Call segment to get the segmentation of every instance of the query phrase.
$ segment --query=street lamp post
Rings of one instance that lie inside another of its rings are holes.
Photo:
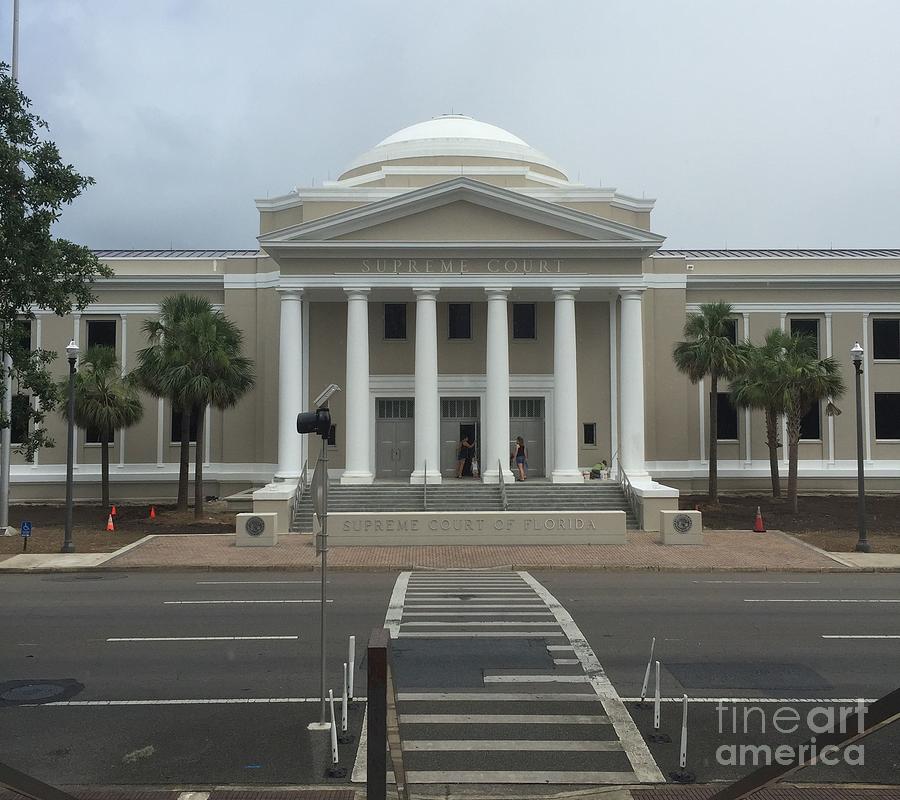
[[[66,483],[65,535],[61,553],[74,553],[73,531],[74,447],[74,409],[76,362],[79,349],[75,341],[71,340],[66,349],[69,367],[68,403],[67,420],[67,460]]]
[[[856,552],[871,552],[871,546],[867,537],[865,507],[865,486],[863,445],[863,427],[861,385],[864,351],[860,344],[857,342],[849,349],[855,372],[857,447],[858,500],[858,540],[855,547]]]

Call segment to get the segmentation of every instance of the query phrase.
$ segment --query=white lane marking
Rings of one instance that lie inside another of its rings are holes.
[[[568,741],[526,740],[416,740],[403,742],[403,751],[562,751],[588,751],[592,752],[621,751],[621,743],[614,741],[586,741],[582,740]]]
[[[220,636],[198,637],[114,637],[105,639],[108,642],[175,642],[198,641],[245,641],[268,640],[298,640],[300,636],[294,635],[275,635],[273,636]]]
[[[579,660],[595,691],[602,698],[604,708],[613,726],[639,782],[644,783],[663,783],[665,779],[642,736],[589,644],[570,614],[548,590],[527,572],[519,572],[520,576],[529,584],[554,614],[563,631],[574,648],[575,655]]]
[[[412,600],[430,598],[455,599],[465,602],[462,598],[492,599],[496,602],[501,599],[514,598],[534,599],[534,594],[517,590],[516,592],[507,594],[502,592],[490,591],[468,591],[462,590],[457,592],[442,592],[432,591],[408,592],[408,598]]]
[[[605,784],[628,785],[636,782],[636,774],[631,772],[523,771],[428,771],[406,770],[407,781],[412,785],[421,784],[588,784]]]
[[[822,635],[822,639],[896,639],[900,639],[900,635],[889,634],[891,635]]]
[[[408,627],[482,627],[509,626],[525,627],[526,626],[544,626],[556,624],[548,620],[549,621],[463,621],[459,622],[453,621],[426,621],[400,622],[401,626]]]
[[[547,610],[543,604],[515,603],[491,604],[466,603],[442,604],[436,604],[414,603],[404,607],[409,610],[432,609],[522,609],[540,609]]]
[[[208,800],[211,792],[193,791],[187,791],[179,793],[177,800]]]
[[[822,604],[863,604],[867,603],[882,604],[895,604],[900,603],[900,599],[746,599],[745,597],[744,602],[753,603],[799,603]]]
[[[564,633],[557,631],[501,631],[479,632],[458,631],[454,632],[428,631],[405,631],[398,634],[399,638],[492,638],[515,637],[533,639],[540,639],[554,637],[564,637]]]
[[[289,584],[293,585],[300,584],[311,584],[320,585],[321,582],[316,580],[275,580],[271,581],[253,580],[229,581],[223,580],[221,581],[196,581],[196,585],[276,585]],[[326,582],[331,584],[331,581]]]
[[[411,573],[408,571],[400,573],[396,580],[389,603],[385,618],[384,627],[389,629],[391,638],[397,638],[399,634],[399,629],[400,621],[402,616],[405,597]]]
[[[548,645],[547,648],[548,651],[574,651],[574,646],[570,644],[566,645]]]
[[[472,616],[485,617],[508,616],[520,616],[531,617],[552,616],[551,612],[543,611],[526,612],[516,611],[500,611],[496,612],[488,611],[481,612],[467,611],[431,612],[406,611],[403,617],[435,617],[439,616],[450,617]]]
[[[316,599],[289,599],[275,600],[263,599],[261,600],[192,600],[162,601],[166,605],[193,605],[198,604],[213,605],[236,604],[320,604],[322,600]],[[332,603],[335,601],[328,599],[326,603]]]
[[[576,658],[571,659],[561,658],[554,658],[552,662],[556,665],[576,665],[581,662]]]
[[[486,675],[482,677],[485,684],[496,683],[586,683],[590,682],[589,676],[584,674],[574,675]]]
[[[776,698],[768,697],[688,697],[688,704],[725,704],[788,703],[836,704],[874,703],[877,698],[819,698],[785,697]],[[683,696],[659,698],[661,703],[683,703]],[[622,697],[622,702],[639,702],[641,697]]]
[[[301,698],[297,697],[275,697],[271,698],[222,698],[200,699],[157,699],[115,700],[71,701],[58,701],[46,703],[24,704],[18,707],[87,707],[118,706],[154,706],[205,705],[280,704],[320,703],[320,698],[316,697]],[[354,697],[354,701],[365,702],[365,698]]]
[[[772,584],[789,585],[812,584],[820,584],[820,581],[781,581],[751,580],[747,581],[735,580],[693,580],[692,583],[697,584],[750,584],[754,585],[759,584]]]
[[[365,707],[355,759],[351,774],[351,783],[365,783],[367,780],[367,706]]]
[[[448,701],[452,702],[511,701],[560,702],[598,703],[602,700],[594,693],[533,693],[511,692],[458,692],[421,691],[417,692],[398,692],[398,701]]]
[[[533,724],[556,725],[585,725],[610,724],[608,717],[599,715],[522,714],[400,714],[400,721],[409,724]]]

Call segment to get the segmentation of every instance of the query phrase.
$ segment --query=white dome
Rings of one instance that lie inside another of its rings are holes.
[[[453,165],[457,164],[460,157],[512,160],[545,167],[567,179],[563,170],[543,154],[518,137],[500,127],[459,114],[446,114],[404,128],[388,136],[348,166],[347,174],[362,167],[410,158],[432,158],[444,156],[454,156]]]

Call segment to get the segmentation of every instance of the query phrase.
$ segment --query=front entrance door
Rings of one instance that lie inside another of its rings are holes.
[[[444,398],[441,402],[441,473],[444,478],[454,478],[456,474],[459,445],[465,436],[476,445],[466,460],[463,475],[472,477],[472,455],[480,462],[480,437],[479,402],[478,398]]]
[[[533,477],[545,476],[545,437],[544,402],[543,398],[531,398],[515,397],[510,399],[510,451],[515,453],[515,442],[517,437],[521,435],[525,442],[528,464],[528,476]],[[515,474],[515,464],[511,467]]]
[[[414,400],[406,398],[400,399],[377,399],[376,436],[376,477],[384,479],[408,479],[413,470],[414,460]]]

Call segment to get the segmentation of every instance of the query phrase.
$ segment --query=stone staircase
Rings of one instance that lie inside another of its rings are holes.
[[[622,510],[626,512],[627,529],[637,529],[638,525],[619,485],[611,481],[592,481],[582,484],[555,484],[533,480],[525,483],[506,484],[508,511],[535,511]],[[402,512],[420,512],[424,511],[422,486],[402,483],[376,483],[366,486],[344,486],[332,481],[329,485],[329,512],[366,512],[379,513]],[[456,481],[449,479],[439,486],[428,486],[427,507],[429,512],[452,511],[502,511],[502,506],[499,485],[487,485],[471,480]],[[291,531],[311,532],[313,528],[312,500],[306,492],[294,510]]]

